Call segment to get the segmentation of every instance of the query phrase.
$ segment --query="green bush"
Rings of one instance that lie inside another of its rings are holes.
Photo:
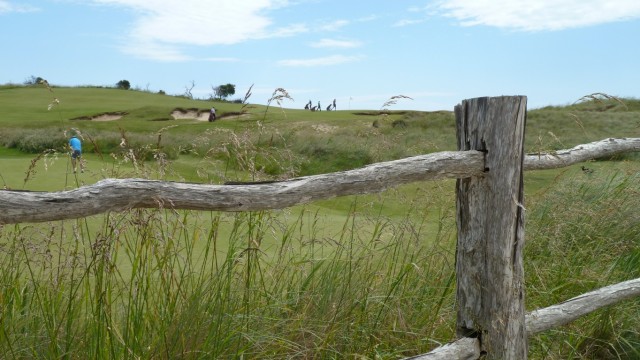
[[[58,151],[64,152],[66,150],[68,139],[64,137],[61,131],[58,134],[47,129],[33,129],[35,130],[20,132],[14,132],[14,137],[8,137],[3,139],[7,148],[14,148],[26,153],[41,153],[44,151],[52,149]]]
[[[328,140],[323,138],[317,138],[315,139],[309,139],[303,144],[295,144],[301,148],[294,149],[301,154],[305,160],[301,166],[301,173],[305,175],[310,174],[319,174],[347,170],[364,166],[373,163],[373,155],[366,149],[353,147],[353,144],[346,143]]]
[[[130,82],[127,80],[121,80],[117,82],[116,86],[118,89],[129,90],[131,87]]]

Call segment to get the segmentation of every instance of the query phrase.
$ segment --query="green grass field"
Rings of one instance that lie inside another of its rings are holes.
[[[408,184],[376,194],[324,200],[279,211],[231,213],[161,210],[137,210],[41,224],[3,225],[0,230],[0,352],[6,359],[94,358],[98,359],[327,358],[394,359],[426,352],[455,337],[455,180]],[[6,189],[58,192],[113,177],[136,177],[218,184],[228,180],[279,179],[356,168],[367,164],[455,148],[455,126],[452,112],[423,112],[395,110],[318,112],[187,99],[143,92],[100,88],[51,88],[0,85],[0,180]],[[637,154],[629,154],[553,170],[533,171],[525,173],[526,213],[525,281],[527,310],[548,306],[596,288],[640,276],[639,170]],[[611,137],[639,137],[640,100],[599,98],[567,106],[529,110],[525,146],[527,152],[550,151]],[[530,339],[530,359],[632,359],[640,357],[640,302],[631,299]],[[73,175],[65,145],[72,128],[82,132],[87,171]],[[214,123],[170,117],[174,109],[207,109],[214,105],[222,118]],[[121,119],[109,121],[75,120],[109,113],[127,113]],[[587,175],[579,169],[582,164],[595,170]],[[46,110],[55,97],[61,102]]]

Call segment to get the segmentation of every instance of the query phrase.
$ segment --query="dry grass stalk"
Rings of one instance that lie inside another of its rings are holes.
[[[286,119],[286,113],[285,113],[283,108],[282,107],[282,101],[286,99],[293,101],[295,100],[288,94],[288,92],[283,88],[276,88],[272,94],[271,98],[268,101],[267,106],[265,110],[265,118],[270,105],[273,101],[275,101],[281,109]]]

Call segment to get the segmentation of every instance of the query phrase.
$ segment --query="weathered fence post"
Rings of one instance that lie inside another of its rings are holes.
[[[488,97],[465,100],[455,108],[457,127],[458,151],[477,150],[485,153],[485,175],[458,180],[456,185],[457,203],[458,242],[456,253],[457,293],[457,337],[477,337],[480,342],[480,351],[489,359],[526,359],[528,349],[525,322],[522,252],[524,243],[523,168],[524,149],[523,145],[526,116],[526,97],[522,96]]]

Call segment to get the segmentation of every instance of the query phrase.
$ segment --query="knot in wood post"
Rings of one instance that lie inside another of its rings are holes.
[[[525,324],[522,251],[524,243],[523,170],[524,148],[524,133],[526,118],[526,96],[505,96],[500,97],[485,97],[465,100],[455,108],[458,146],[459,151],[478,150],[485,153],[485,171],[483,175],[456,180],[458,240],[456,254],[456,265],[457,279],[456,292],[458,308],[457,313],[457,337],[477,337],[480,341],[481,353],[490,359],[527,359],[527,338]]]

